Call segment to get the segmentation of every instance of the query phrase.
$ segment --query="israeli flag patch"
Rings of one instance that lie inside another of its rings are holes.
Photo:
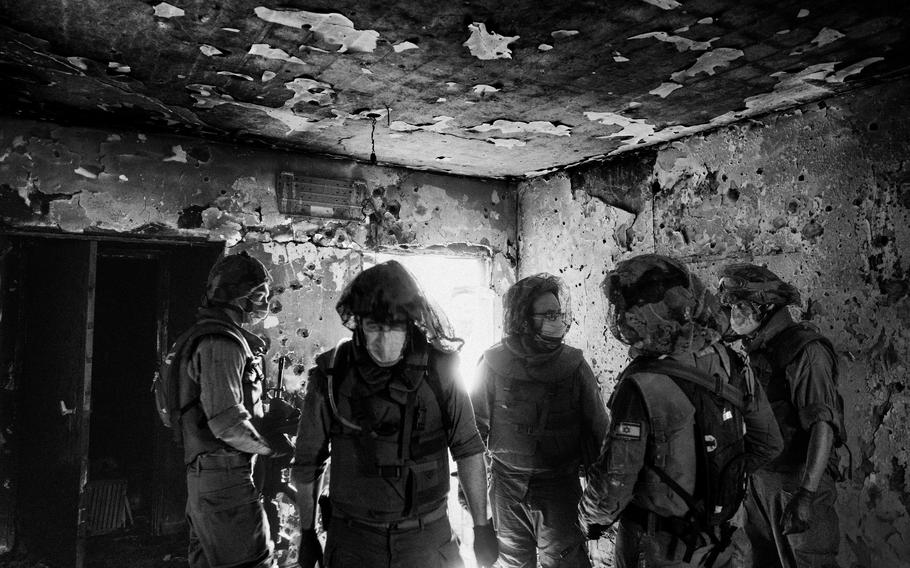
[[[614,429],[614,435],[619,438],[638,440],[641,438],[641,423],[637,422],[619,422]]]

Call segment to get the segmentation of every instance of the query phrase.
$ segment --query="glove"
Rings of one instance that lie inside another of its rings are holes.
[[[608,531],[612,525],[608,525],[593,523],[587,525],[584,532],[587,540],[597,540],[604,536]]]
[[[300,544],[298,554],[298,563],[300,568],[315,568],[316,564],[323,566],[323,551],[315,530],[315,529],[301,530]]]
[[[498,541],[492,523],[492,519],[487,524],[474,526],[474,544],[473,544],[476,561],[479,568],[487,568],[491,567],[498,557],[499,553]]]
[[[272,458],[281,458],[293,455],[295,449],[287,435],[279,432],[272,432],[263,435],[266,442],[272,451],[273,452],[267,455]]]
[[[782,526],[783,534],[786,535],[804,532],[809,528],[809,523],[812,516],[812,505],[816,493],[801,487],[793,496],[786,506],[782,518]]]

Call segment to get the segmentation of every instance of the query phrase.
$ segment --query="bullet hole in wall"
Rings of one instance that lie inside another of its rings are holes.
[[[203,223],[202,212],[207,208],[204,206],[194,204],[187,207],[182,210],[179,215],[177,224],[180,229],[193,229],[202,227]]]
[[[872,243],[873,247],[883,247],[887,245],[890,241],[889,236],[885,235],[880,235],[873,238]]]
[[[207,147],[195,146],[197,147],[192,147],[186,150],[187,155],[195,159],[199,162],[204,163],[208,162],[211,158],[211,154]]]

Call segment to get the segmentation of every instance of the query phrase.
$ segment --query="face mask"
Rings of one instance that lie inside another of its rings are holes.
[[[757,313],[749,304],[735,304],[731,306],[730,317],[730,326],[734,333],[740,336],[747,336],[753,333],[759,328],[761,323]]]
[[[554,321],[544,320],[541,324],[539,330],[539,334],[546,339],[562,339],[566,333],[567,327],[563,320],[558,319]]]
[[[261,287],[257,288],[244,298],[243,307],[243,318],[244,322],[254,324],[263,320],[269,314],[268,288],[266,284],[264,288]]]
[[[394,365],[402,359],[407,339],[407,329],[389,329],[388,326],[380,326],[384,328],[380,330],[366,328],[372,326],[365,326],[363,331],[367,352],[376,364],[381,367],[389,367]]]

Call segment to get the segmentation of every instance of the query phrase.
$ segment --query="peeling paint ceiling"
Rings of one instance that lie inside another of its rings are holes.
[[[258,1],[0,0],[0,114],[45,118],[59,122],[157,130],[368,161],[373,151],[378,163],[481,177],[524,177],[666,141],[877,82],[905,76],[910,68],[910,4],[902,2],[723,0],[568,0],[561,2],[481,0],[463,2],[350,0]]]

